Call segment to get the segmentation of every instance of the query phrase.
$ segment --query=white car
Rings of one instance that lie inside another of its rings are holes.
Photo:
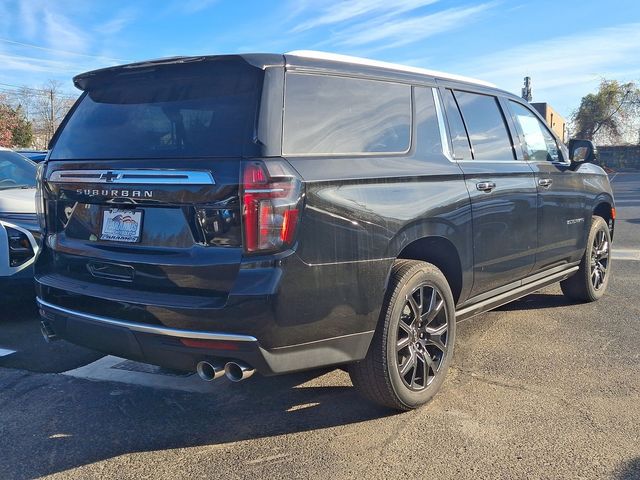
[[[20,293],[33,292],[33,262],[38,251],[39,229],[36,213],[35,193],[36,175],[36,164],[25,157],[11,150],[0,147],[0,297],[11,297]]]

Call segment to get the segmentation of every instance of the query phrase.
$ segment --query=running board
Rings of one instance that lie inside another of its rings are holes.
[[[496,308],[534,292],[548,285],[564,280],[579,269],[578,265],[560,271],[521,285],[511,290],[486,299],[456,311],[456,320],[461,321]]]

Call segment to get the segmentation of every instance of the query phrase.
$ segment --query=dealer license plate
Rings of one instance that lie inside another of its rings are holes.
[[[112,208],[103,212],[103,219],[100,239],[104,240],[134,243],[140,241],[142,221],[142,210],[128,210]]]

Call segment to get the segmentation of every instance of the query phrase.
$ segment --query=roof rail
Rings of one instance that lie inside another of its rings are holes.
[[[388,62],[374,60],[358,57],[311,50],[295,50],[284,54],[288,55],[312,59],[325,60],[384,68],[413,73],[417,73],[447,79],[475,84],[493,88],[497,88],[495,84],[481,80],[454,74],[446,73],[438,71]]]

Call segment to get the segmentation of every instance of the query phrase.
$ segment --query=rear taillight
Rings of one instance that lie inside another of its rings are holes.
[[[247,252],[264,252],[284,249],[292,245],[294,241],[301,206],[302,186],[300,179],[290,166],[283,161],[271,160],[267,163],[255,161],[244,164],[242,179],[242,184],[244,247]]]

